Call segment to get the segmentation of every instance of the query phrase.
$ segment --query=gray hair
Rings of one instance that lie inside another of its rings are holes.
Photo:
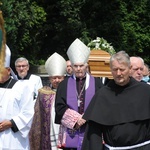
[[[125,63],[129,66],[130,66],[130,58],[128,54],[124,51],[120,51],[116,53],[111,56],[110,61],[110,67],[112,67],[112,63],[115,59],[116,60],[120,63],[124,62]]]
[[[139,61],[140,59],[143,64],[144,66],[144,62],[143,58],[142,58],[138,56],[131,56],[130,59],[131,65],[133,60],[134,62],[136,58],[136,61],[138,59]]]
[[[29,64],[29,63],[27,59],[23,57],[21,57],[17,59],[16,58],[15,65],[16,66],[18,62],[26,61],[28,66]]]

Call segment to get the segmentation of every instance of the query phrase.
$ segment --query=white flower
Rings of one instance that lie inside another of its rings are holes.
[[[116,53],[112,45],[110,44],[112,43],[108,43],[105,39],[98,37],[97,38],[93,40],[89,43],[88,44],[87,46],[91,49],[100,49],[105,51],[111,54],[112,54]]]
[[[98,49],[100,44],[98,43],[96,43],[95,48]]]

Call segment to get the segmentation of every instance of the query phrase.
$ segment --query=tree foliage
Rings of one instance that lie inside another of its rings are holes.
[[[122,40],[122,44],[120,47],[121,49],[125,48],[130,55],[136,55],[140,56],[142,55],[146,62],[149,58],[150,59],[149,55],[148,57],[150,46],[150,26],[149,22],[150,18],[150,11],[149,13],[150,7],[149,3],[150,4],[148,0],[144,0],[142,1],[132,1],[120,2],[120,14],[121,16],[120,23],[122,30],[120,37],[121,42]]]
[[[42,29],[43,24],[46,22],[46,14],[43,8],[37,5],[36,1],[32,1],[28,0],[28,1],[5,0],[1,2],[3,3],[2,8],[2,9],[5,20],[6,29],[7,33],[7,43],[11,49],[13,53],[11,54],[15,57],[18,57],[23,56],[28,57],[29,60],[34,60],[34,64],[39,63],[35,60],[38,60],[38,55],[41,49],[42,40],[43,36]]]

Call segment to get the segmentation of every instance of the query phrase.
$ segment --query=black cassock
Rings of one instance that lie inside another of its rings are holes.
[[[131,78],[129,83],[125,86],[119,86],[115,84],[114,80],[110,81],[107,86],[100,89],[93,98],[83,117],[84,119],[88,120],[87,126],[82,146],[82,150],[104,150],[103,139],[104,137],[104,142],[111,146],[116,147],[129,146],[141,143],[150,140],[150,86],[144,83],[139,82],[132,78]],[[150,145],[146,145],[148,146],[144,146],[142,150],[150,150]],[[141,148],[136,148],[136,150],[140,149]]]

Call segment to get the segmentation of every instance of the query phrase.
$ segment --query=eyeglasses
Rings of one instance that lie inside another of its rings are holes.
[[[29,65],[20,65],[15,67],[20,68],[22,68],[20,67],[24,68],[28,66]]]

